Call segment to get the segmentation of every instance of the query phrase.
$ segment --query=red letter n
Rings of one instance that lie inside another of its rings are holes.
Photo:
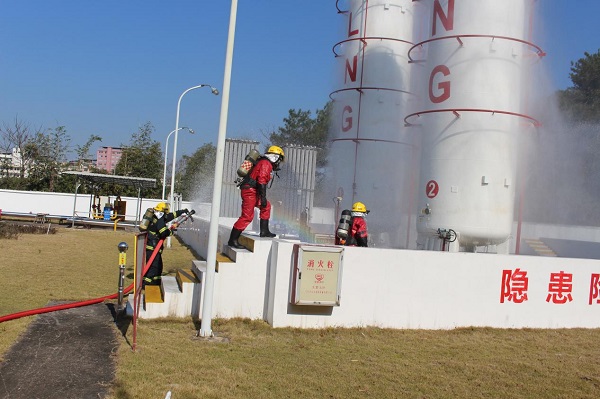
[[[439,0],[435,0],[434,5],[434,9],[432,29],[432,36],[436,36],[437,24],[437,16],[447,32],[453,30],[454,14],[454,0],[448,0],[448,11],[446,15],[440,4]]]
[[[354,82],[356,81],[357,69],[357,56],[356,54],[353,58],[353,64],[351,67],[347,58],[346,63],[346,72],[345,76],[344,83],[347,83],[347,77],[349,76],[351,81]]]

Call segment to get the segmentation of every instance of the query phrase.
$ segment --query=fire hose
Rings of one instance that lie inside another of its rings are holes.
[[[10,314],[4,316],[0,316],[0,323],[28,316],[52,312],[62,310],[86,306],[101,303],[107,300],[117,299],[118,293],[110,295],[88,300],[64,304],[56,305]],[[144,276],[161,248],[165,239],[160,239],[152,254],[148,259],[141,275]],[[195,212],[193,210],[188,214],[182,215],[174,220],[170,228],[172,230],[192,216]],[[134,287],[134,282],[124,289],[124,294],[128,294]]]

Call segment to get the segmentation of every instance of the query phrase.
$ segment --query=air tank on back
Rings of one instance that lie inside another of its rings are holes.
[[[411,0],[350,0],[345,2],[335,2],[339,12],[344,19],[344,38],[333,49],[337,62],[337,75],[336,90],[331,95],[333,106],[329,164],[333,170],[334,178],[332,196],[340,201],[338,209],[350,209],[354,202],[363,202],[371,212],[368,217],[370,246],[405,248],[416,236],[409,237],[410,217],[415,204],[411,200],[411,185],[416,179],[412,173],[418,151],[409,135],[414,133],[405,127],[402,118],[406,114],[407,104],[414,96],[411,91],[410,67],[407,56],[413,41],[414,8],[419,5]],[[342,3],[349,8],[339,9]]]
[[[497,245],[497,252],[507,253],[513,222],[516,175],[516,146],[518,135],[530,133],[537,122],[526,114],[526,81],[527,65],[539,57],[540,53],[536,54],[537,47],[527,42],[528,25],[533,1],[519,0],[429,0],[430,38],[414,46],[408,54],[412,62],[424,65],[425,73],[422,108],[406,117],[404,121],[422,134],[421,175],[417,191],[419,211],[417,225],[419,248],[435,250],[445,249],[474,251],[479,246]],[[426,53],[417,56],[416,50]]]

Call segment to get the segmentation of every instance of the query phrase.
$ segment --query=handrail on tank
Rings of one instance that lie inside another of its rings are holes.
[[[408,52],[409,63],[423,62],[426,60],[422,59],[416,60],[411,57],[411,51],[417,47],[421,47],[425,44],[436,41],[448,39],[455,39],[459,42],[460,46],[464,46],[461,38],[491,38],[493,42],[496,39],[501,39],[505,40],[514,41],[533,47],[536,51],[539,57],[544,57],[546,54],[540,47],[533,43],[525,40],[506,36],[491,35],[475,34],[470,34],[464,35],[452,35],[429,39],[416,44],[411,47]]]
[[[341,0],[336,0],[336,5],[335,3],[336,9],[337,9],[339,14],[349,13],[348,12],[350,11],[348,10],[341,10],[338,5],[340,1]]]
[[[361,40],[366,47],[368,40],[381,40],[379,41],[385,40],[394,41],[408,44],[413,46],[413,43],[409,41],[387,37],[371,36],[369,37],[362,37],[346,39],[337,43],[333,45],[332,50],[336,58],[341,56],[336,50],[337,47],[342,44],[348,42],[356,41]]]
[[[413,93],[408,91],[397,89],[388,88],[380,87],[352,87],[350,88],[345,88],[337,90],[334,91],[329,94],[329,98],[334,101],[335,101],[334,96],[335,94],[346,91],[357,91],[362,93],[363,90],[377,90],[390,91],[407,94],[415,94]]]
[[[364,138],[341,138],[339,139],[333,139],[329,141],[331,143],[341,141],[351,141],[357,144],[362,141],[377,142],[382,142],[387,143],[398,144],[416,148],[418,148],[418,146],[412,143],[402,142],[404,141],[386,140],[382,139]]]
[[[421,111],[407,115],[404,119],[405,127],[420,126],[420,124],[415,124],[408,121],[408,119],[415,116],[419,117],[426,114],[446,112],[452,112],[456,118],[460,118],[460,112],[481,112],[495,114],[500,114],[505,115],[514,116],[526,119],[533,123],[534,127],[540,127],[541,123],[536,119],[530,116],[523,114],[514,112],[497,110],[482,109],[472,108],[458,108],[454,109],[441,109]]]

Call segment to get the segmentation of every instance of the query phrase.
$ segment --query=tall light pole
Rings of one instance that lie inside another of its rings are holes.
[[[180,95],[177,106],[176,119],[175,133],[173,153],[172,169],[171,184],[170,194],[171,198],[170,205],[171,211],[174,211],[174,192],[176,169],[176,155],[179,124],[180,109],[181,101],[184,95],[193,90],[198,89],[204,87],[209,87],[214,95],[218,95],[219,91],[211,85],[206,84],[202,84],[187,89]],[[166,245],[169,249],[171,246],[171,236],[168,236],[166,241]]]
[[[222,100],[221,104],[220,119],[217,144],[215,174],[213,186],[213,194],[211,208],[211,215],[209,231],[209,237],[207,249],[207,267],[205,287],[203,294],[203,301],[201,327],[198,335],[202,337],[210,337],[213,335],[211,326],[212,320],[212,311],[216,265],[216,259],[218,239],[219,220],[222,183],[224,164],[224,155],[229,99],[235,30],[237,11],[237,0],[232,0],[231,6],[225,65]]]
[[[162,195],[160,199],[165,200],[166,177],[167,162],[168,155],[168,142],[170,137],[176,130],[172,130],[167,136],[165,146],[165,153],[164,151],[165,157],[164,165],[163,180]],[[186,130],[188,130],[190,134],[194,134],[194,130],[190,128],[186,127],[182,127],[177,130],[188,129]]]
[[[189,88],[182,93],[179,98],[177,106],[175,133],[174,141],[173,156],[172,165],[171,188],[170,192],[171,198],[171,209],[174,210],[174,193],[176,165],[176,156],[177,144],[179,125],[180,107],[183,96],[190,91],[204,87],[210,87],[211,91],[214,95],[218,95],[219,91],[211,85],[205,84],[200,85]]]

